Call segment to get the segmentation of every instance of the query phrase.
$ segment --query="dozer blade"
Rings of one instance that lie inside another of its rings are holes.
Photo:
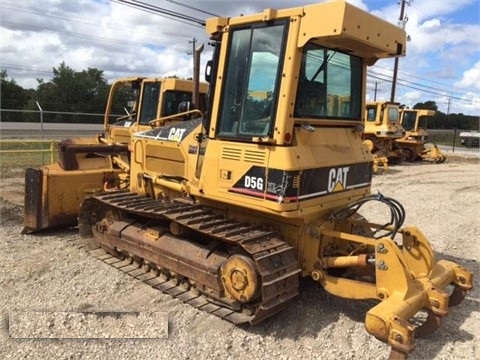
[[[65,171],[57,164],[50,164],[39,169],[31,168],[26,168],[25,179],[24,227],[22,233],[29,233],[52,228],[69,227],[76,226],[81,203],[87,194],[103,191],[105,181],[117,178],[122,171],[115,169],[102,168],[98,169]]]
[[[27,167],[25,175],[25,187],[24,210],[24,228],[22,233],[29,233],[41,228],[42,220],[42,186],[43,188],[42,181],[43,179],[41,170]]]
[[[388,169],[388,158],[383,156],[379,156],[375,154],[373,154],[373,171],[375,174],[380,173],[385,173]]]
[[[425,149],[421,154],[421,158],[424,160],[429,160],[434,162],[435,163],[441,163],[445,162],[446,158],[447,157],[443,154],[435,143],[434,143],[429,142],[424,144]]]
[[[40,168],[27,168],[25,176],[25,189],[24,228],[22,233],[28,233],[51,228],[76,226],[81,203],[87,194],[103,191],[106,185],[110,187],[118,186],[120,177],[125,171],[113,166],[112,156],[125,154],[128,148],[126,144],[108,144],[98,143],[98,138],[80,138],[63,140],[58,145],[58,161]]]

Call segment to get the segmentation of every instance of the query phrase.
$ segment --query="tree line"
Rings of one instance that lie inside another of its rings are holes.
[[[424,102],[420,102],[414,105],[412,109],[418,109],[435,110],[437,114],[433,118],[428,120],[428,128],[433,129],[449,129],[470,130],[474,130],[478,131],[480,126],[479,120],[479,116],[472,116],[468,115],[452,113],[448,114],[439,111],[435,101],[428,101]],[[406,106],[402,105],[404,107]]]
[[[110,86],[104,76],[103,71],[95,68],[79,71],[75,71],[62,62],[57,68],[53,67],[53,78],[47,82],[42,79],[37,79],[37,89],[25,89],[16,83],[15,79],[9,79],[6,69],[0,71],[1,109],[20,110],[38,110],[37,101],[45,113],[43,122],[55,122],[62,123],[66,122],[85,123],[102,123],[109,92]],[[123,108],[131,95],[125,89],[125,94],[116,95],[112,113],[123,114]],[[31,121],[32,116],[22,116],[9,112],[2,112],[2,121],[25,122]],[[82,116],[86,113],[91,114],[99,114],[99,116]],[[64,116],[60,113],[70,113]]]
[[[96,113],[101,114],[105,111],[110,85],[105,78],[103,71],[95,68],[79,71],[74,70],[62,62],[59,66],[53,69],[53,78],[46,82],[42,79],[37,79],[37,89],[25,89],[18,85],[14,79],[9,79],[6,70],[0,70],[1,109],[30,110],[38,110],[37,101],[44,111],[82,113]],[[436,117],[430,120],[428,126],[432,129],[446,129],[479,130],[479,122],[478,117],[461,114],[446,114],[440,111],[434,101],[415,104],[412,108],[436,110]],[[22,121],[19,117],[2,111],[2,121]],[[115,98],[118,103],[114,106],[121,114],[128,94],[124,98],[120,96]],[[46,118],[44,122],[66,122],[62,116],[57,115]],[[78,117],[77,122],[99,122],[97,117]],[[68,120],[72,122],[72,116]]]

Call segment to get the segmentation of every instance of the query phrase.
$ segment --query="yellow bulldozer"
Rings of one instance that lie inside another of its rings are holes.
[[[63,140],[58,144],[58,161],[39,168],[26,168],[25,183],[24,233],[59,227],[76,226],[80,206],[86,195],[113,187],[128,188],[130,166],[129,161],[130,153],[128,149],[131,133],[182,120],[186,117],[201,116],[204,108],[207,83],[199,83],[198,110],[192,102],[193,82],[189,80],[174,78],[155,78],[129,77],[116,80],[111,86],[104,116],[104,133],[92,138],[75,138]],[[116,109],[118,102],[125,102],[123,109]],[[125,111],[126,115],[118,115],[121,111]]]
[[[403,30],[344,1],[327,2],[281,10],[267,9],[260,13],[228,18],[220,17],[206,20],[206,29],[214,45],[213,58],[207,64],[206,79],[209,83],[208,109],[205,117],[165,125],[131,134],[130,187],[95,193],[85,198],[79,214],[79,231],[82,236],[93,236],[99,247],[91,252],[97,258],[191,305],[236,324],[246,323],[255,324],[280,312],[299,292],[299,278],[310,278],[331,294],[350,299],[373,299],[379,302],[365,314],[366,331],[391,346],[391,357],[404,358],[413,350],[415,334],[433,332],[451,307],[461,302],[472,285],[472,273],[455,262],[436,259],[429,242],[416,226],[404,226],[405,210],[399,202],[381,194],[371,194],[373,157],[363,142],[363,117],[365,113],[366,68],[383,58],[404,56],[407,36]],[[384,221],[367,221],[362,211],[366,203],[385,206],[390,213]],[[419,311],[429,314],[421,325],[410,321]]]
[[[427,129],[427,123],[429,118],[433,118],[437,112],[433,110],[421,109],[400,109],[400,123],[405,131],[404,137],[395,140],[397,147],[402,151],[402,159],[411,162],[418,160],[424,160],[431,161],[435,163],[442,163],[446,160],[446,156],[443,154],[435,143],[429,141]]]
[[[373,155],[374,159],[374,163],[373,168],[374,172],[385,171],[388,169],[388,164],[398,164],[402,159],[400,150],[396,146],[395,141],[406,134],[400,123],[400,109],[398,103],[376,101],[366,103],[364,126],[365,126],[363,135],[364,143],[369,149]]]

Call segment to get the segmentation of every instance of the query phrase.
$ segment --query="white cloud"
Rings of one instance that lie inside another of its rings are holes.
[[[460,87],[470,87],[478,89],[480,89],[480,61],[476,62],[473,67],[463,72],[463,77],[460,81],[455,83],[454,85]]]
[[[425,21],[423,24],[421,24],[418,29],[420,31],[422,31],[428,33],[432,33],[439,30],[441,27],[441,20],[437,18],[436,18]]]

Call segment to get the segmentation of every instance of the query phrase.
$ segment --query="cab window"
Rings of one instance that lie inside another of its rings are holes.
[[[311,43],[305,46],[303,54],[295,105],[295,117],[322,118],[356,120],[358,121],[361,117],[362,91],[362,60],[363,59]]]
[[[254,137],[263,137],[272,135],[281,70],[283,63],[285,40],[285,35],[287,24],[284,20],[278,23],[257,25],[252,27],[235,29],[232,31],[225,76],[224,87],[222,91],[222,101],[218,129],[218,135],[222,137],[242,139],[250,139]]]
[[[392,123],[394,122],[398,122],[399,120],[399,109],[396,107],[388,107],[388,121]]]
[[[415,128],[416,112],[410,111],[405,111],[403,112],[402,127],[407,131],[411,131]]]
[[[192,92],[178,91],[172,91],[170,90],[165,93],[163,108],[160,116],[168,116],[173,115],[179,113],[179,105],[183,102],[192,102]],[[205,101],[205,94],[200,94],[200,104],[192,104],[195,108],[200,109],[204,108],[204,105],[202,105]]]
[[[159,98],[160,90],[160,82],[153,82],[151,83],[144,83],[143,92],[141,103],[139,123],[143,125],[148,124],[150,121],[155,119],[157,115]]]
[[[367,108],[367,121],[368,121],[372,122],[376,120],[376,115],[377,111],[376,107],[370,107],[372,108]]]

